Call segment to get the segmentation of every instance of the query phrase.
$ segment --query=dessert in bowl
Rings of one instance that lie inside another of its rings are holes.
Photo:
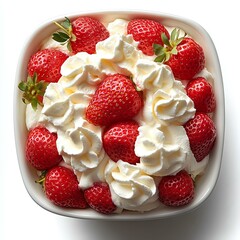
[[[205,30],[195,22],[167,14],[140,12],[99,12],[73,15],[42,25],[31,37],[23,51],[18,68],[15,88],[14,117],[16,145],[20,168],[25,185],[30,195],[40,206],[54,213],[72,217],[90,219],[114,219],[121,220],[162,218],[182,213],[196,208],[207,198],[215,186],[220,169],[224,136],[224,101],[223,86],[220,67],[216,51],[211,39]],[[39,60],[53,54],[54,63],[46,70],[38,70]],[[78,39],[81,32],[80,27],[94,33],[82,42]],[[65,184],[60,195],[65,197],[59,197],[56,189],[59,184]],[[191,46],[189,52],[181,58],[181,54],[184,50],[184,45]],[[85,21],[93,21],[97,28],[87,26]],[[183,67],[179,70],[177,57]],[[172,186],[178,187],[173,191]],[[42,186],[36,182],[43,182]],[[141,31],[146,31],[144,36]]]

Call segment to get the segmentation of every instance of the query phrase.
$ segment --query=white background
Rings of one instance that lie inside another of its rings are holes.
[[[240,189],[239,185],[240,165],[239,142],[240,142],[239,113],[240,65],[240,50],[239,43],[240,37],[239,24],[240,20],[237,0],[219,1],[201,0],[197,1],[187,0],[173,0],[169,1],[153,0],[142,0],[134,1],[121,0],[116,2],[107,0],[99,1],[95,0],[79,1],[69,0],[61,1],[49,0],[33,1],[23,0],[19,1],[7,0],[0,0],[0,7],[0,85],[1,110],[0,151],[1,156],[0,179],[1,188],[0,203],[0,239],[5,240],[17,239],[34,240],[46,239],[91,240],[112,239],[116,240],[125,239],[162,239],[167,240],[171,239],[198,240],[240,240]],[[15,152],[12,113],[12,102],[16,68],[20,52],[26,40],[38,25],[55,16],[65,16],[69,13],[98,10],[117,10],[151,10],[179,15],[196,21],[206,29],[212,38],[219,55],[225,89],[226,115],[226,126],[225,143],[222,166],[218,182],[210,197],[195,211],[178,217],[161,220],[134,222],[105,222],[73,219],[60,216],[48,212],[37,205],[29,196],[22,181]]]

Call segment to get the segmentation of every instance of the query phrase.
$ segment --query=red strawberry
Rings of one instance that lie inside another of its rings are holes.
[[[194,118],[188,121],[184,126],[188,137],[190,142],[190,146],[193,153],[195,157],[198,162],[208,155],[212,148],[214,144],[216,137],[216,130],[215,125],[213,121],[207,114],[203,113],[197,113]]]
[[[169,66],[170,66],[174,74],[175,78],[182,80],[189,80],[191,79],[204,68],[205,64],[205,58],[204,53],[202,47],[191,38],[185,37],[186,36],[179,38],[180,33],[180,29],[174,29],[171,35],[170,41],[163,33],[162,38],[165,45],[166,46],[162,46],[155,43],[154,48],[155,54],[159,56],[154,61],[165,62]]]
[[[28,73],[31,77],[36,73],[38,77],[39,80],[43,80],[46,82],[57,82],[61,76],[60,70],[63,63],[68,57],[69,56],[59,50],[53,49],[45,49],[37,52],[33,55],[31,57],[28,63]]]
[[[46,89],[49,82],[57,82],[61,76],[60,71],[61,67],[63,63],[68,57],[65,53],[55,49],[45,49],[39,51],[32,55],[28,63],[28,67],[27,68],[29,76],[28,75],[27,81],[20,82],[18,86],[20,90],[24,92],[22,98],[23,102],[27,104],[30,103],[35,111],[38,104],[42,106],[42,100]]]
[[[93,186],[85,190],[84,191],[84,195],[87,202],[91,208],[99,212],[104,214],[108,214],[113,213],[116,209],[116,207],[112,200],[111,195],[111,193],[109,187],[107,183],[99,182],[97,182],[93,184]]]
[[[75,54],[82,51],[91,54],[95,53],[95,47],[98,42],[104,40],[109,37],[109,33],[105,27],[101,22],[96,19],[89,17],[83,16],[76,19],[71,23],[67,17],[64,22],[60,23],[54,22],[64,32],[60,31],[53,34],[53,39],[63,44],[67,42],[69,50]]]
[[[150,56],[154,54],[153,49],[153,43],[163,44],[161,37],[161,34],[164,33],[169,38],[169,34],[165,27],[158,22],[152,20],[146,19],[134,19],[129,22],[127,28],[127,33],[133,35],[134,40],[139,42],[138,48],[145,54]]]
[[[103,146],[106,152],[111,159],[116,162],[120,159],[131,164],[135,164],[139,162],[140,158],[136,156],[135,151],[134,153],[135,142],[138,135],[139,134],[138,129],[139,126],[137,122],[133,121],[129,121],[125,122],[120,122],[112,125],[104,132],[103,139]]]
[[[42,127],[39,126],[34,128],[29,131],[27,138],[25,150],[26,154],[26,158],[29,163],[35,168],[38,170],[45,170],[50,168],[58,164],[62,159],[57,150],[56,143],[57,137],[58,136],[54,133],[49,132],[46,128]]]
[[[213,88],[210,83],[206,81],[206,79],[202,77],[198,77],[188,82],[186,89],[187,95],[193,100],[196,111],[201,112],[209,113],[214,112],[216,106],[216,102]]]
[[[194,196],[194,184],[192,179],[190,175],[184,170],[182,170],[175,175],[163,176],[158,186],[159,194],[159,200],[164,204],[168,206],[178,207],[181,206],[188,204],[191,202]]]
[[[101,83],[92,98],[86,110],[86,119],[95,125],[105,126],[115,123],[113,122],[121,121],[132,118],[137,115],[140,110],[142,106],[142,99],[139,93],[137,92],[133,83],[129,78],[123,75],[119,74],[114,74],[106,77]]]
[[[79,187],[77,178],[73,171],[65,167],[61,166],[56,166],[47,172],[46,175],[44,185],[45,193],[48,199],[54,203],[56,205],[61,207],[74,208],[81,208],[79,209],[87,208],[88,206],[86,202],[84,197],[83,192]]]

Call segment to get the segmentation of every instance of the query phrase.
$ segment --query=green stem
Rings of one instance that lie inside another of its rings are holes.
[[[65,29],[62,25],[55,21],[53,22],[61,29],[70,37],[70,35],[71,35],[69,31]]]

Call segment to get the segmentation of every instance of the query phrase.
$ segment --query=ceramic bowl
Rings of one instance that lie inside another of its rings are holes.
[[[214,147],[210,154],[210,160],[205,173],[196,183],[195,196],[194,200],[188,205],[180,208],[176,208],[162,207],[146,213],[131,212],[127,211],[120,214],[106,215],[100,214],[90,209],[79,210],[73,209],[60,208],[54,205],[46,198],[41,186],[34,181],[37,177],[36,171],[28,165],[25,159],[25,142],[27,134],[27,130],[25,124],[25,106],[21,100],[21,93],[18,89],[18,83],[27,77],[27,64],[30,56],[38,50],[40,44],[46,37],[51,35],[52,32],[56,31],[56,27],[52,21],[61,21],[64,16],[60,19],[53,19],[39,27],[31,36],[24,47],[19,60],[19,64],[17,69],[14,93],[14,123],[16,148],[20,170],[26,188],[29,194],[35,202],[45,209],[51,212],[62,215],[82,219],[122,220],[140,220],[164,218],[177,215],[188,212],[196,208],[205,201],[213,190],[218,178],[222,159],[222,155],[224,140],[224,116],[224,95],[223,84],[220,66],[217,53],[214,44],[205,29],[195,22],[184,18],[163,13],[154,12],[139,12],[119,11],[117,12],[103,12],[81,13],[68,16],[70,18],[82,15],[92,16],[103,22],[108,22],[118,18],[131,19],[141,17],[156,20],[169,27],[178,27],[182,29],[194,38],[204,49],[206,60],[206,67],[212,74],[215,80],[215,91],[217,104],[217,108],[214,117],[217,130],[217,139]]]

